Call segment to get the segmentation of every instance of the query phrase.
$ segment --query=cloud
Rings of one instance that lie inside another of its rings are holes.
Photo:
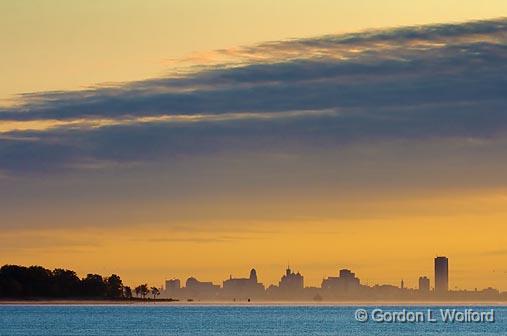
[[[44,92],[23,95],[19,104],[0,109],[0,171],[15,174],[21,172],[50,172],[87,167],[102,167],[109,164],[155,161],[225,152],[293,151],[340,147],[353,143],[374,143],[380,141],[419,141],[438,138],[489,139],[506,136],[507,122],[505,91],[507,84],[507,19],[451,25],[425,26],[265,43],[255,46],[216,51],[208,59],[219,59],[180,75],[71,92]]]
[[[158,238],[136,239],[143,242],[156,243],[162,244],[173,243],[194,243],[198,244],[219,243],[231,243],[245,240],[258,239],[260,238],[240,236],[230,235],[218,235],[220,236],[206,237],[190,237],[186,238],[182,237]]]
[[[494,250],[482,253],[483,256],[503,256],[507,255],[507,250],[505,249],[501,249],[497,250]]]
[[[88,239],[79,238],[74,236],[67,236],[56,232],[47,233],[24,231],[8,232],[10,231],[4,229],[4,231],[0,240],[0,251],[6,253],[15,251],[17,255],[32,254],[35,250],[36,253],[52,251],[61,252],[62,248],[72,252],[84,251],[101,246],[101,244]]]

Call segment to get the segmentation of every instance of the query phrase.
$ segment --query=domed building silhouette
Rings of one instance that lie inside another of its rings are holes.
[[[249,278],[233,278],[231,274],[230,279],[223,281],[223,294],[225,297],[237,299],[244,299],[257,298],[263,296],[264,292],[264,285],[258,282],[257,274],[256,270],[252,267]]]

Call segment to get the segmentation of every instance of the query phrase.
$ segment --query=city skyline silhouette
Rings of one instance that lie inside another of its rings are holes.
[[[334,300],[405,300],[409,301],[442,300],[446,301],[475,300],[498,301],[507,300],[507,293],[491,287],[480,289],[469,290],[450,289],[449,274],[449,259],[444,256],[436,256],[434,260],[433,287],[429,276],[421,275],[418,280],[418,288],[406,288],[402,278],[399,286],[388,284],[376,284],[372,286],[361,283],[360,279],[350,269],[340,269],[338,276],[329,276],[323,279],[320,287],[304,286],[304,275],[300,272],[294,272],[288,265],[278,284],[265,285],[258,281],[257,272],[253,267],[248,278],[235,278],[231,275],[221,285],[208,281],[200,281],[194,276],[188,278],[183,287],[180,279],[173,278],[165,281],[165,286],[162,291],[162,297],[174,299],[201,300],[220,300],[229,299],[249,302],[253,299],[274,300],[311,300],[315,301]]]

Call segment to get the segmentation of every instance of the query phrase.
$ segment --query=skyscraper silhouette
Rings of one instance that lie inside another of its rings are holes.
[[[448,258],[443,256],[439,256],[434,259],[435,281],[435,291],[436,295],[445,295],[448,290]]]

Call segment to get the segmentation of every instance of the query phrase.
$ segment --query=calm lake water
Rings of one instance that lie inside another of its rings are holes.
[[[229,306],[211,305],[207,306],[187,305],[176,306],[172,305],[0,305],[0,335],[17,336],[41,335],[48,336],[70,335],[103,336],[126,335],[146,336],[173,335],[221,335],[291,335],[417,335],[507,335],[507,307],[453,307],[460,311],[471,308],[478,312],[495,310],[495,323],[469,323],[445,323],[440,320],[440,307],[413,307],[391,306],[387,307],[303,306],[278,306],[274,305],[244,306]],[[381,323],[372,321],[358,322],[355,318],[355,313],[358,308],[364,308],[370,315],[373,309],[379,308],[386,312],[399,312],[405,309],[410,312],[423,312],[427,315],[427,308],[431,310],[438,322],[402,323]]]

